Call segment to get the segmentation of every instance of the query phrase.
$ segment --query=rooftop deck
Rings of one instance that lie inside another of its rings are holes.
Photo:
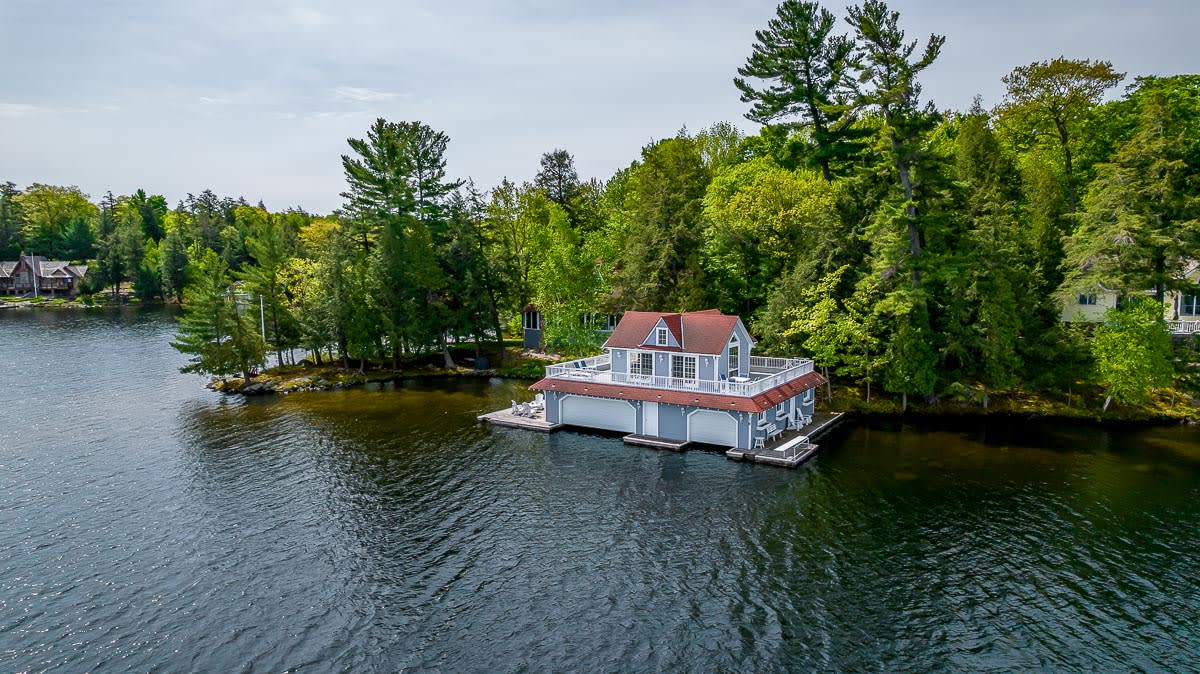
[[[610,356],[606,354],[545,367],[546,377],[555,379],[588,381],[604,384],[612,384],[637,387],[749,397],[761,394],[813,371],[813,362],[809,359],[788,359],[751,356],[749,377],[724,380],[688,379],[612,372]]]

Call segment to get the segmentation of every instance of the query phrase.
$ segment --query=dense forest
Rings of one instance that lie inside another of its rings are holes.
[[[1015,67],[1003,80],[1008,94],[992,109],[942,110],[922,97],[921,74],[939,58],[945,37],[907,38],[899,14],[877,0],[848,8],[840,18],[816,3],[787,0],[753,41],[731,87],[761,130],[748,136],[729,122],[656,140],[608,180],[581,180],[566,149],[546,151],[531,183],[504,181],[488,190],[446,176],[447,136],[421,122],[376,121],[341,157],[347,185],[342,209],[323,217],[296,210],[280,212],[204,191],[170,207],[161,195],[106,195],[96,204],[76,188],[38,184],[0,187],[0,259],[14,259],[19,250],[92,263],[88,292],[117,292],[123,283],[141,298],[180,300],[186,307],[177,346],[193,356],[196,371],[233,374],[298,347],[326,360],[397,364],[406,354],[443,352],[456,341],[496,342],[519,326],[521,307],[533,303],[544,313],[548,344],[565,353],[586,353],[599,343],[590,317],[634,309],[683,311],[713,307],[745,317],[764,353],[812,356],[832,377],[871,390],[924,397],[1015,389],[1064,391],[1089,385],[1118,402],[1137,402],[1189,367],[1166,331],[1163,302],[1170,291],[1196,292],[1181,275],[1200,254],[1200,75],[1128,78],[1104,60],[1055,58]],[[1095,329],[1062,323],[1063,302],[1101,287],[1127,298]],[[266,340],[259,336],[260,300]]]

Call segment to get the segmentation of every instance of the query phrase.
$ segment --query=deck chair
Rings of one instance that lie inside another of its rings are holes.
[[[543,410],[545,407],[545,398],[543,393],[539,392],[535,396],[534,400],[531,406],[533,410]]]

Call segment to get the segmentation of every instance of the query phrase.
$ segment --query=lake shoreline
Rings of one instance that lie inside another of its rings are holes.
[[[1200,424],[1200,410],[1181,395],[1169,405],[1165,397],[1153,400],[1144,407],[1113,406],[1106,412],[1086,404],[1089,399],[1079,395],[1067,396],[1070,403],[1054,398],[1063,394],[1016,391],[991,394],[986,409],[979,401],[943,400],[932,403],[910,401],[906,410],[898,398],[875,393],[869,402],[854,387],[836,387],[831,399],[826,395],[818,395],[818,407],[827,411],[848,413],[859,419],[896,420],[998,419],[1057,420],[1105,426],[1159,426]],[[212,378],[206,387],[228,395],[259,396],[328,391],[413,380],[433,381],[466,378],[491,378],[534,381],[540,378],[543,360],[527,359],[512,367],[476,369],[462,367],[451,369],[422,365],[400,370],[343,370],[341,365],[301,365],[270,368],[246,383],[240,377]]]

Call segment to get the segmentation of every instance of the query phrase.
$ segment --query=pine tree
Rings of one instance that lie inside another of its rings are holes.
[[[183,314],[180,320],[179,329],[172,347],[190,356],[188,365],[182,368],[182,372],[221,375],[239,374],[248,382],[251,378],[251,368],[263,362],[265,347],[253,318],[238,310],[238,305],[229,283],[228,266],[220,256],[209,249],[199,262],[196,283],[188,288]]]
[[[756,43],[734,82],[741,93],[741,101],[754,103],[746,118],[766,125],[782,119],[797,118],[811,129],[811,136],[816,149],[814,158],[826,181],[833,181],[833,165],[861,151],[861,132],[854,128],[851,111],[853,42],[846,36],[832,34],[836,21],[834,15],[814,2],[785,0],[777,7],[777,16],[769,21],[767,29],[756,31]],[[769,82],[768,86],[757,88],[744,78]]]

